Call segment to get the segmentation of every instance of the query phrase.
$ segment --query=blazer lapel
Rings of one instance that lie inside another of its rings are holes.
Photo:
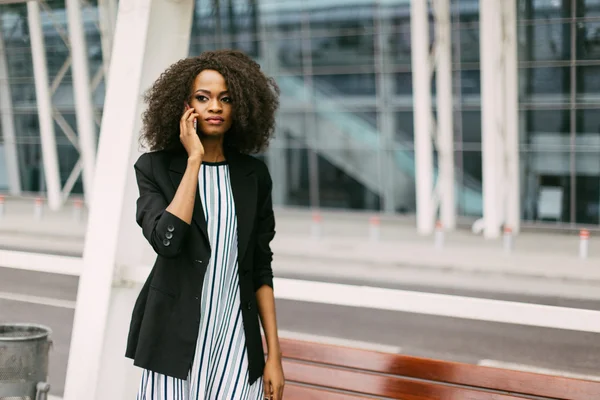
[[[238,261],[243,260],[253,228],[256,211],[257,195],[257,183],[254,171],[248,163],[244,162],[244,159],[235,153],[228,153],[226,156],[228,161],[231,180],[231,184],[234,200],[237,219],[238,235]]]
[[[199,193],[199,188],[197,188],[195,198],[193,214],[192,219],[199,229],[209,245],[210,243],[207,228],[207,224],[202,204]],[[177,154],[172,158],[170,166],[170,177],[175,188],[176,191],[181,181],[187,165],[187,158],[185,155]]]

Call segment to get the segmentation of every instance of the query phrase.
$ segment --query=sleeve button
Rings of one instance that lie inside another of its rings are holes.
[[[167,247],[168,246],[170,245],[170,241],[168,239],[164,239],[166,240],[163,240],[163,245]]]
[[[172,239],[173,235],[171,232],[167,232],[165,235],[166,238],[168,239]]]
[[[174,226],[172,225],[168,225],[167,229],[169,232],[173,232],[174,230]]]

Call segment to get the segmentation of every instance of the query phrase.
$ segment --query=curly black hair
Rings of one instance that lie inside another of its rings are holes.
[[[266,149],[275,130],[275,113],[279,105],[279,88],[274,79],[266,76],[260,69],[260,65],[241,51],[233,50],[206,51],[198,56],[182,59],[168,67],[145,93],[144,100],[148,105],[142,116],[143,124],[140,139],[143,145],[152,151],[182,149],[179,137],[179,125],[184,103],[190,99],[194,80],[199,73],[208,69],[218,71],[224,78],[233,101],[233,122],[231,128],[225,135],[225,145],[245,154],[258,153]]]

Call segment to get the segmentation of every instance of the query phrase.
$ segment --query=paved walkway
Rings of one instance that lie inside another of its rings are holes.
[[[521,286],[520,292],[536,292],[529,283],[545,280],[562,288],[557,292],[548,292],[558,296],[567,285],[571,285],[568,293],[594,294],[596,299],[600,296],[600,238],[592,237],[589,241],[589,257],[585,260],[579,259],[579,237],[574,234],[527,232],[516,236],[514,250],[508,254],[503,249],[502,240],[487,240],[464,229],[445,234],[443,249],[434,247],[434,238],[417,235],[412,220],[401,217],[383,217],[379,229],[378,240],[371,240],[370,214],[328,212],[322,213],[322,221],[316,231],[310,213],[304,210],[277,210],[277,235],[273,245],[277,267],[281,272],[319,276],[355,278],[360,280],[391,279],[400,282],[466,286],[466,273],[470,278],[470,288]],[[6,200],[4,215],[0,220],[0,247],[7,249],[22,249],[30,251],[81,254],[86,226],[84,209],[80,218],[72,203],[59,212],[50,212],[45,207],[41,219],[34,218],[34,199]],[[518,283],[509,283],[512,278],[519,279]]]

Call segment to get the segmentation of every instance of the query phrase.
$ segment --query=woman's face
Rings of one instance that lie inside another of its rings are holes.
[[[218,72],[214,70],[204,70],[194,80],[192,91],[192,98],[189,105],[199,114],[197,131],[207,136],[220,136],[225,134],[230,128],[232,124],[232,100],[228,91],[224,77]]]

